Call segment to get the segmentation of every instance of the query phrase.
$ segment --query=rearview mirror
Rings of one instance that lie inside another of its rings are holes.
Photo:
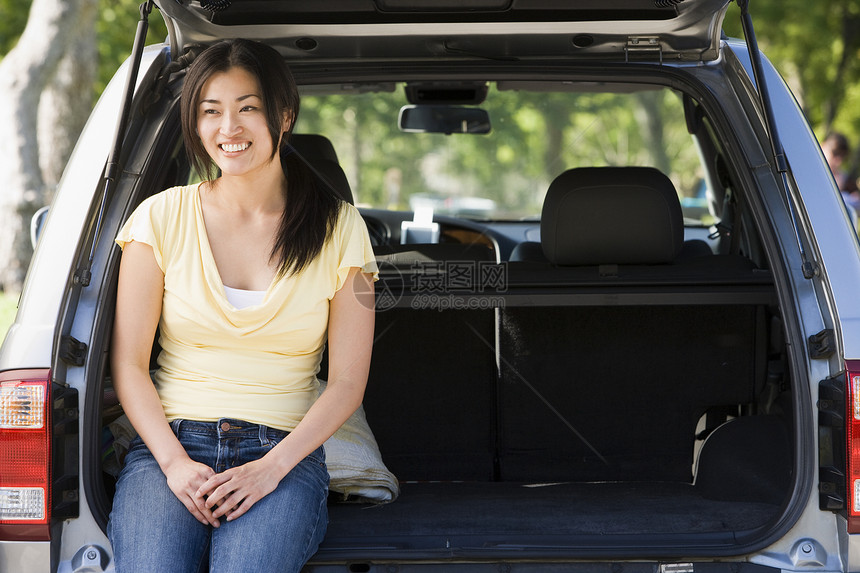
[[[401,108],[399,116],[399,127],[401,131],[421,133],[442,133],[446,134],[459,133],[485,134],[491,132],[490,118],[486,110],[480,108],[443,105],[408,105]]]

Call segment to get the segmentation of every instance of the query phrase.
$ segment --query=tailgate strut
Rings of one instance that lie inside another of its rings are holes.
[[[795,204],[789,193],[790,186],[788,178],[789,167],[780,138],[764,73],[761,57],[756,38],[751,17],[749,13],[749,0],[736,0],[741,12],[741,22],[749,54],[762,109],[764,110],[765,128],[769,136],[774,164],[780,176],[781,190],[787,202],[795,237],[801,256],[803,276],[807,279],[811,279],[819,273],[818,264],[809,260],[800,234],[797,213]]]
[[[113,147],[108,157],[102,181],[103,187],[99,209],[90,250],[85,268],[79,269],[74,278],[76,283],[84,287],[89,286],[91,279],[91,271],[95,250],[103,223],[108,198],[112,191],[117,179],[119,168],[119,160],[122,148],[122,143],[130,114],[131,107],[149,24],[148,19],[154,5],[154,0],[147,0],[139,6],[140,18],[136,31],[129,63],[129,72],[127,78],[120,108],[120,112],[113,141]]]

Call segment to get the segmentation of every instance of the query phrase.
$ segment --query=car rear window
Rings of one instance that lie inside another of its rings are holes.
[[[538,219],[546,190],[553,179],[568,168],[591,166],[652,166],[667,174],[677,188],[688,225],[711,225],[714,221],[707,207],[707,189],[697,148],[686,127],[682,94],[670,88],[559,82],[490,82],[485,100],[478,106],[488,112],[492,128],[485,134],[405,133],[398,128],[399,109],[408,103],[402,83],[384,92],[352,86],[346,95],[342,86],[332,86],[333,96],[318,87],[304,95],[296,133],[320,133],[332,140],[341,165],[347,175],[357,205],[376,208],[410,210],[431,206],[436,213],[488,220]]]

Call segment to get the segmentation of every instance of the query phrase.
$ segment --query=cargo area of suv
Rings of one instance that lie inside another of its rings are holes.
[[[791,94],[753,45],[720,36],[729,0],[448,1],[208,2],[159,1],[170,37],[145,51],[118,153],[102,175],[108,112],[119,111],[125,68],[108,88],[69,164],[28,280],[52,295],[24,294],[19,318],[0,354],[3,377],[38,369],[54,425],[37,436],[53,448],[41,471],[46,509],[37,527],[0,546],[0,569],[36,546],[53,571],[113,571],[106,531],[123,444],[122,408],[111,385],[110,340],[120,255],[112,238],[139,203],[168,187],[198,182],[183,149],[178,103],[186,66],[202,46],[230,36],[257,39],[277,48],[292,68],[303,100],[290,146],[321,180],[358,208],[367,226],[379,268],[373,353],[363,411],[387,471],[396,479],[392,502],[380,503],[333,489],[328,533],[305,571],[611,571],[847,571],[860,526],[860,447],[860,357],[857,237],[816,141]],[[47,256],[70,266],[60,285],[47,269]],[[52,350],[34,350],[50,330]],[[27,326],[27,316],[41,316],[48,326]],[[0,520],[0,534],[16,527]]]
[[[369,69],[360,83],[308,85],[293,147],[323,180],[359,206],[371,233],[380,270],[375,341],[364,410],[386,465],[399,481],[401,494],[394,502],[376,505],[331,497],[329,531],[314,563],[342,560],[614,556],[729,555],[768,539],[784,522],[796,485],[795,401],[787,354],[787,336],[771,263],[756,225],[751,194],[712,134],[726,126],[706,112],[709,97],[699,84],[670,88],[658,72],[633,83],[577,78],[577,70],[560,68],[540,82],[478,81],[471,71],[398,80]],[[494,124],[489,134],[387,133],[385,141],[322,116],[334,109],[382,129],[367,117],[372,109],[387,111],[390,125],[417,85],[439,107],[453,91],[461,95],[485,84],[478,103]],[[154,191],[193,180],[170,123],[176,105],[167,97],[148,110],[166,127],[154,136],[162,167],[144,166],[147,179],[127,187],[126,210]],[[546,168],[525,179],[526,165],[496,158],[524,126],[503,114],[510,110],[542,115],[526,135],[549,140],[551,118],[571,118],[557,145],[532,143],[543,154]],[[409,145],[427,150],[414,174],[402,173],[402,188],[412,209],[384,209],[372,183],[372,170],[348,171],[355,154],[384,171],[406,167],[397,160]],[[649,121],[627,127],[628,153],[638,164],[614,166],[594,160],[593,142],[612,127],[613,116],[650,102],[655,106]],[[464,187],[493,194],[470,181],[485,162],[508,193],[483,203],[443,201],[433,194],[433,176],[445,175]],[[413,230],[429,200],[438,237],[428,240]],[[104,426],[119,413],[107,386]],[[648,151],[656,130],[666,143],[666,154]],[[104,472],[103,507],[109,507],[112,476]],[[544,105],[549,94],[562,115]],[[295,68],[300,81],[312,69]],[[502,78],[515,69],[499,65]]]

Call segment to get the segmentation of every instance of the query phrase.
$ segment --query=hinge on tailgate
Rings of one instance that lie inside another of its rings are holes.
[[[636,59],[653,59],[653,55],[657,55],[660,64],[663,64],[663,49],[658,36],[629,36],[625,48],[625,62],[629,62],[632,56],[644,56],[644,58],[640,57]]]
[[[59,358],[69,365],[78,366],[83,366],[85,362],[85,358],[87,350],[87,345],[80,341],[69,335],[61,336],[59,348]]]
[[[818,333],[810,336],[808,340],[810,357],[814,359],[820,359],[830,357],[836,350],[836,346],[835,333],[833,329],[824,329]]]

